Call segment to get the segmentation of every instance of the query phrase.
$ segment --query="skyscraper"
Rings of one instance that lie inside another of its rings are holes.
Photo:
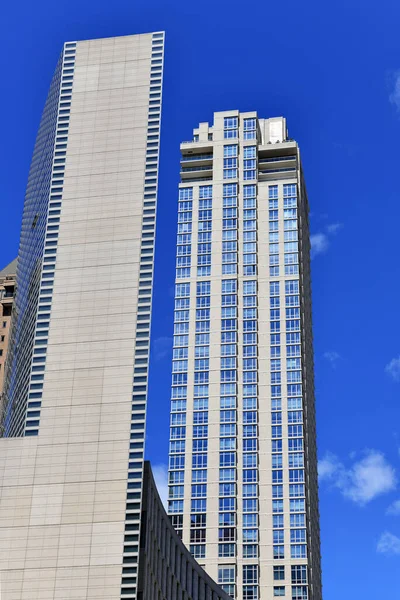
[[[0,595],[2,600],[87,599],[136,598],[150,327],[159,143],[164,33],[66,43],[54,74],[37,137],[26,193],[17,271],[16,319],[10,342],[12,356],[6,376],[1,422],[3,438],[0,442]]]
[[[0,407],[2,402],[2,397],[6,359],[7,358],[12,318],[12,310],[15,296],[16,270],[16,266],[17,260],[15,259],[0,271]]]
[[[288,137],[285,118],[260,119],[255,112],[241,113],[234,111],[215,113],[213,126],[203,122],[194,130],[193,141],[181,143],[181,179],[179,194],[170,444],[169,511],[174,525],[193,554],[232,597],[240,600],[269,599],[280,595],[295,600],[321,600],[321,583],[310,279],[308,204],[298,145]]]

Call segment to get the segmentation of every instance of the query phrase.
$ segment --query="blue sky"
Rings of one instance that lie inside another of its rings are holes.
[[[53,70],[64,41],[163,30],[167,31],[159,205],[147,454],[156,466],[167,463],[168,422],[173,299],[175,219],[180,141],[191,138],[192,129],[201,121],[211,120],[213,111],[230,109],[257,110],[261,117],[285,115],[291,136],[300,142],[312,214],[311,220],[314,248],[312,271],[319,456],[321,460],[321,512],[324,600],[393,597],[399,596],[400,548],[400,322],[398,312],[400,288],[398,240],[399,236],[400,198],[398,189],[400,117],[400,5],[393,0],[377,2],[352,0],[287,2],[204,0],[200,3],[159,0],[71,0],[67,3],[19,1],[2,7],[1,64],[3,91],[0,97],[1,132],[0,195],[2,223],[1,266],[10,261],[17,252],[23,198],[35,136]]]

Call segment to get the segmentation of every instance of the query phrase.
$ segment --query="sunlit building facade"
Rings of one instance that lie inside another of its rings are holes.
[[[17,291],[2,405],[0,453],[0,600],[88,599],[97,600],[137,599],[146,410],[158,169],[164,42],[163,32],[66,43],[57,64],[37,136],[25,198],[17,271]]]
[[[193,140],[181,144],[181,181],[179,188],[169,474],[169,514],[177,531],[198,561],[232,598],[239,600],[267,600],[281,596],[294,600],[321,600],[321,581],[311,307],[308,205],[298,145],[288,137],[285,118],[260,119],[256,113],[215,112],[213,126],[203,122],[194,131]]]

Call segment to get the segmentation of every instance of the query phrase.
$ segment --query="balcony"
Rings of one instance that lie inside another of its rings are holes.
[[[259,181],[273,180],[288,179],[296,178],[297,172],[297,167],[291,167],[289,168],[280,168],[259,170]]]
[[[286,142],[285,144],[261,146],[260,149],[258,159],[259,178],[261,181],[266,180],[276,180],[296,177],[297,173],[297,152],[294,154],[295,149],[292,144]]]
[[[190,163],[190,162],[205,161],[213,160],[213,154],[211,153],[203,153],[201,154],[194,154],[182,155],[181,160],[181,162]]]
[[[266,158],[259,158],[259,166],[268,166],[268,164],[273,163],[289,163],[292,161],[296,161],[297,156],[276,156],[278,157]]]
[[[206,153],[190,156],[186,155],[182,157],[180,173],[181,178],[181,182],[208,180],[212,179],[213,163],[213,154]]]
[[[192,153],[194,155],[202,153],[207,153],[212,154],[213,150],[213,145],[211,140],[196,141],[192,140],[193,141],[188,141],[180,143],[180,148],[185,157]]]

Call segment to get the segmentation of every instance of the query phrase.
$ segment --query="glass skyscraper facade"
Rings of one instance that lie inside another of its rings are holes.
[[[181,143],[181,182],[179,187],[169,473],[169,511],[173,524],[194,556],[234,599],[241,600],[266,600],[281,596],[296,600],[321,600],[321,583],[310,279],[310,252],[307,197],[297,142],[289,139],[284,118],[260,119],[256,113],[215,112],[213,126],[203,122],[194,130],[193,141]]]

